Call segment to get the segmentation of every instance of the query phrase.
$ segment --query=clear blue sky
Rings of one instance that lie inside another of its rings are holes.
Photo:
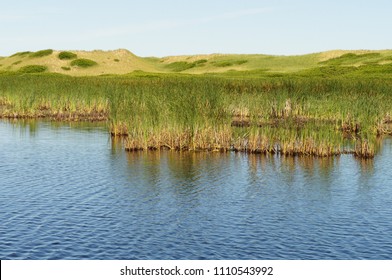
[[[112,0],[108,1],[92,0],[66,0],[62,1],[36,0],[0,0],[0,56],[6,56],[19,51],[33,51],[50,48],[60,50],[91,50],[98,49],[107,50],[125,48],[140,56],[160,56],[186,54],[217,53],[301,54],[334,49],[392,49],[392,1],[388,0],[328,0],[322,1],[298,0],[294,1],[282,0],[164,0],[160,1],[146,0]]]

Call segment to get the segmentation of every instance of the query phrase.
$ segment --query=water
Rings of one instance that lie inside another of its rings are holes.
[[[386,139],[380,153],[374,160],[360,161],[349,155],[326,159],[271,157],[233,153],[199,153],[157,152],[125,153],[118,142],[110,140],[105,127],[91,124],[67,124],[43,122],[20,122],[12,123],[1,121],[0,126],[0,259],[392,259],[392,139]]]

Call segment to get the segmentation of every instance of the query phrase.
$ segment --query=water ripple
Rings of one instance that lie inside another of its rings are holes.
[[[391,212],[387,206],[392,203],[391,174],[392,143],[387,139],[382,155],[376,157],[373,162],[360,163],[350,156],[342,156],[337,159],[290,158],[240,154],[155,152],[139,153],[124,153],[121,148],[114,150],[103,129],[58,127],[54,129],[49,123],[41,122],[35,126],[37,131],[31,134],[24,127],[4,122],[0,122],[0,254],[1,259],[392,259]]]

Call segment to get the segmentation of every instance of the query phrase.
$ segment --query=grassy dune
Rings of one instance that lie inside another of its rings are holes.
[[[17,53],[9,57],[3,59],[0,67],[0,71],[15,72],[26,66],[33,65],[47,66],[47,72],[64,74],[74,76],[93,76],[109,74],[124,74],[139,70],[150,72],[154,72],[156,68],[147,60],[138,57],[126,50],[121,49],[114,51],[69,51],[69,53],[75,54],[77,57],[70,59],[62,59],[58,56],[65,51],[56,51],[44,56],[32,56],[33,53],[27,52]],[[72,62],[77,59],[87,59],[95,62],[96,64],[91,67],[79,67],[76,65],[72,65]]]
[[[153,73],[186,73],[190,74],[221,73],[251,71],[261,71],[269,73],[290,73],[323,67],[339,66],[344,67],[357,67],[372,65],[385,65],[392,64],[392,50],[374,51],[348,51],[340,50],[296,56],[248,55],[222,54],[179,56],[174,56],[159,58],[152,57],[148,58],[139,57],[124,49],[113,51],[69,51],[67,52],[76,56],[71,59],[63,59],[59,57],[68,51],[42,50],[35,52],[21,52],[5,58],[0,58],[0,71],[15,72],[26,66],[34,65],[47,66],[47,72],[65,74],[75,76],[91,76],[113,74],[127,74],[135,71]],[[87,59],[95,62],[94,67],[78,67],[71,64],[74,59]]]

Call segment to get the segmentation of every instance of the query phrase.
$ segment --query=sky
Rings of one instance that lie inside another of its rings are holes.
[[[139,56],[159,56],[220,53],[289,55],[311,53],[339,49],[392,49],[392,0],[329,0],[321,1],[299,0],[295,1],[281,0],[159,0],[112,0],[108,1],[94,0],[68,0],[60,1],[38,0],[31,1],[13,0],[0,0],[0,56],[7,56],[20,51],[34,51],[51,48],[57,50],[113,50],[121,48],[127,49]]]

